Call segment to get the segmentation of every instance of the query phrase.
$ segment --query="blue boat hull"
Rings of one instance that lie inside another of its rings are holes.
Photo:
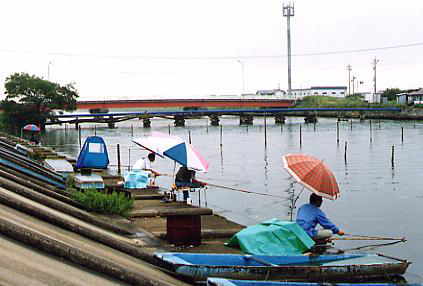
[[[334,255],[310,256],[251,256],[223,254],[199,254],[177,253],[158,253],[154,255],[169,269],[182,276],[190,278],[195,281],[203,281],[210,277],[224,278],[238,280],[302,281],[318,282],[355,281],[362,281],[374,279],[385,279],[391,276],[404,274],[407,268],[410,263],[406,261],[383,256],[362,254],[358,255]]]
[[[339,284],[330,283],[294,282],[286,282],[264,281],[238,280],[234,280],[218,278],[207,278],[207,286],[398,286],[399,284],[387,283],[337,283]],[[423,284],[400,284],[400,285],[405,286],[420,286]]]

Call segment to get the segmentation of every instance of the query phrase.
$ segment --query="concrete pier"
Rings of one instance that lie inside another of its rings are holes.
[[[275,117],[275,124],[284,124],[286,119],[284,115],[280,113],[279,114],[275,114],[274,119]]]
[[[185,125],[185,117],[181,116],[174,116],[174,126],[177,127],[184,127]]]
[[[210,115],[209,117],[211,126],[219,126],[219,122],[220,120],[218,115]]]
[[[151,128],[151,120],[150,118],[146,118],[144,119],[143,120],[143,127],[146,128]]]
[[[250,115],[246,114],[244,115],[240,115],[240,125],[253,125],[253,121],[254,119],[253,115]]]

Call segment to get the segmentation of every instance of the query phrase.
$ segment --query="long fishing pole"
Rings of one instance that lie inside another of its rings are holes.
[[[343,252],[359,250],[367,248],[373,248],[392,245],[403,242],[405,241],[398,240],[396,241],[387,243],[375,244],[366,245],[353,248],[345,249],[338,249],[339,252]]]
[[[242,189],[239,189],[231,187],[215,184],[207,182],[201,182],[209,186],[217,187],[219,188],[231,190],[240,192],[254,194],[258,195],[274,197],[283,199],[287,199],[284,197],[275,195],[264,193],[250,191]]]
[[[280,196],[270,194],[257,192],[245,190],[246,189],[240,189],[226,186],[222,185],[214,184],[213,183],[196,180],[197,181],[206,185],[224,189],[226,189],[240,192],[254,194],[258,195],[267,196],[284,199],[285,200],[288,198]],[[173,175],[164,173],[161,173],[157,175],[159,176],[163,176],[174,177]]]
[[[334,237],[333,240],[393,240],[406,241],[408,240],[404,237],[389,237],[371,236],[364,235],[350,234],[345,234],[346,237]]]

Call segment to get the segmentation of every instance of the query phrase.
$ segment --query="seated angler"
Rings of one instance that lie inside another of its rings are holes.
[[[319,208],[322,204],[322,197],[317,195],[313,193],[310,197],[309,203],[303,205],[298,209],[296,221],[298,225],[302,227],[308,234],[312,239],[316,241],[327,240],[334,234],[340,235],[344,235],[345,233],[329,220],[324,212]],[[318,224],[324,228],[320,230],[317,230],[316,227]]]
[[[194,170],[190,170],[185,166],[181,166],[177,173],[175,177],[175,183],[176,187],[200,188],[205,186],[205,184],[195,179],[195,172]],[[185,202],[188,199],[189,195],[188,191],[184,189],[183,194]]]

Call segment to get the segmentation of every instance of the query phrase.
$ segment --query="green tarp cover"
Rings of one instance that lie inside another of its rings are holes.
[[[274,218],[256,225],[245,228],[233,236],[226,244],[227,246],[234,247],[238,247],[245,253],[256,255],[297,255],[301,254],[312,247],[315,243],[303,229],[294,222],[288,221],[282,221]]]

